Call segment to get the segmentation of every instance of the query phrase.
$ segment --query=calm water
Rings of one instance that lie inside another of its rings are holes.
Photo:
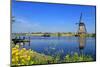
[[[63,59],[66,54],[70,54],[73,55],[76,51],[80,56],[80,54],[89,55],[91,55],[95,60],[96,54],[96,49],[95,42],[95,38],[87,37],[89,38],[83,38],[79,37],[81,38],[77,37],[30,37],[31,42],[30,43],[29,45],[27,42],[27,44],[22,47],[24,47],[28,49],[30,49],[31,47],[31,49],[40,53],[52,56],[56,56],[56,55],[60,54],[61,58]]]

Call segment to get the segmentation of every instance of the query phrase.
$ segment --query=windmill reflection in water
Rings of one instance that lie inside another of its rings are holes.
[[[84,53],[84,49],[86,45],[86,37],[80,37],[82,36],[78,37],[79,49],[80,55],[83,55]]]

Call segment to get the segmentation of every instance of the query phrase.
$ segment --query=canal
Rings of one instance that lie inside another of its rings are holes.
[[[60,58],[63,59],[64,59],[64,57],[68,54],[72,55],[76,52],[80,55],[89,55],[93,57],[95,61],[96,59],[96,45],[95,38],[91,37],[85,37],[87,38],[83,37],[72,37],[74,36],[68,37],[37,37],[31,36],[30,39],[30,43],[24,43],[26,44],[20,47],[23,47],[27,49],[31,49],[38,52],[39,53],[41,53],[47,55],[54,56],[54,57],[58,55],[60,55]],[[28,39],[28,37],[25,38]]]

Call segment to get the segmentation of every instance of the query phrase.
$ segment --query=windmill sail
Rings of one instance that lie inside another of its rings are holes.
[[[79,23],[83,22],[81,21],[82,19],[82,14],[81,12]]]

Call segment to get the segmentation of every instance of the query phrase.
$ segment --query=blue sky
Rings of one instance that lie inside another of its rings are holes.
[[[82,11],[83,14],[82,21],[86,24],[87,32],[91,33],[95,32],[95,6],[85,6],[75,5],[71,5],[55,4],[40,3],[28,2],[17,2],[13,1],[12,4],[12,16],[15,16],[15,21],[16,19],[15,23],[12,24],[12,32],[76,32],[78,28],[78,25],[74,24],[79,22],[79,18]]]

